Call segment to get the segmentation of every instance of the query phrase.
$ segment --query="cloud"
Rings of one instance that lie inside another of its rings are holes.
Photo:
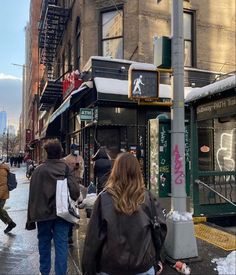
[[[17,77],[12,75],[8,75],[3,73],[0,73],[0,80],[18,80],[22,81],[22,78]]]
[[[0,111],[5,110],[7,113],[7,119],[9,120],[9,124],[13,124],[18,125],[19,121],[19,119],[22,103],[21,105],[22,99],[22,83],[18,78],[4,79],[1,78],[2,74],[0,74]]]

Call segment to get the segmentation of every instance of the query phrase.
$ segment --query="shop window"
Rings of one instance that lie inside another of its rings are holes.
[[[216,119],[214,120],[215,128],[214,138],[215,158],[215,170],[218,171],[235,171],[236,169],[236,119],[232,117],[229,120],[229,116],[225,118]]]
[[[117,155],[120,151],[120,128],[101,128],[97,129],[97,140],[100,146],[105,146],[107,149],[108,153],[112,159],[115,159]]]
[[[116,10],[104,12],[102,14],[102,55],[105,56],[109,56],[115,58],[122,59],[123,57],[123,11],[122,9],[118,9]]]
[[[214,132],[213,122],[210,118],[209,120],[199,121],[198,124],[198,158],[199,170],[202,171],[212,171],[214,166],[214,140],[213,142]]]
[[[121,108],[113,107],[104,107],[98,109],[98,122],[99,124],[114,125],[135,125],[136,123],[136,110],[134,109]]]
[[[194,30],[194,23],[193,25],[194,16],[193,12],[188,11],[184,11],[183,23],[184,25],[184,66],[186,66],[190,67],[194,66],[194,34],[193,36]]]
[[[228,118],[217,118],[198,122],[198,148],[199,170],[202,171],[236,171],[236,121],[235,117]]]

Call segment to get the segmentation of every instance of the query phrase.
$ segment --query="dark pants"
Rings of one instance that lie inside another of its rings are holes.
[[[70,224],[66,221],[60,218],[55,219],[47,221],[37,222],[38,234],[38,246],[40,257],[40,272],[44,275],[49,275],[51,267],[51,240],[54,239],[55,253],[55,271],[56,275],[66,275],[67,269],[68,245],[68,235]]]
[[[6,210],[4,209],[3,208],[5,204],[6,200],[0,199],[0,219],[6,224],[8,224],[12,222],[12,220],[9,216]]]
[[[73,236],[73,230],[74,224],[70,223],[68,235],[69,238],[72,238]]]

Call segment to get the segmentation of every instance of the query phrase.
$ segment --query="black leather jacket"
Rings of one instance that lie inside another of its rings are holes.
[[[91,219],[89,224],[84,246],[84,250],[83,254],[82,263],[83,274],[90,275],[94,275],[98,272],[105,272],[111,275],[130,275],[144,272],[150,269],[154,264],[156,255],[151,235],[151,212],[149,196],[147,190],[145,193],[145,201],[136,212],[129,216],[116,211],[113,205],[113,201],[111,196],[109,193],[105,192],[100,193],[95,203]]]

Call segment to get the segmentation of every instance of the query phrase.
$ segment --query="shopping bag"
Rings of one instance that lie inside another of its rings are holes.
[[[65,180],[57,180],[56,193],[56,210],[57,216],[62,218],[71,223],[78,224],[80,218],[79,213],[79,209],[77,206],[76,202],[70,198],[69,191],[67,183],[67,178],[63,179]]]
[[[9,192],[10,191],[14,190],[17,186],[17,184],[16,175],[14,173],[10,172],[8,172],[7,182],[8,188]]]

